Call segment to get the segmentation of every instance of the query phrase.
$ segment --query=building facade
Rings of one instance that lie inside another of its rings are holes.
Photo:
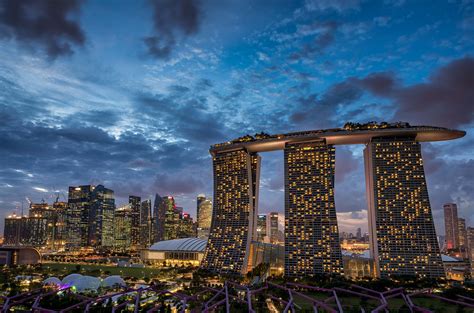
[[[67,232],[66,249],[71,250],[76,250],[82,247],[88,246],[89,242],[89,219],[91,208],[92,194],[95,187],[91,185],[85,185],[81,186],[70,186],[68,194],[68,206],[66,214],[66,228]]]
[[[257,230],[256,228],[257,235],[257,239],[255,239],[259,242],[265,242],[265,241],[267,237],[267,214],[258,214],[257,219]]]
[[[375,262],[378,277],[386,277],[402,275],[436,278],[444,276],[444,270],[432,216],[421,153],[421,147],[414,137],[382,137],[372,139],[364,151],[366,171],[369,223],[371,246],[371,254]]]
[[[91,206],[91,213],[89,217],[89,240],[88,245],[93,247],[102,248],[113,248],[114,244],[114,220],[115,202],[113,190],[106,188],[102,185],[98,185],[93,190]]]
[[[47,241],[47,219],[39,215],[33,216],[18,216],[14,214],[5,218],[4,233],[4,246],[27,246],[39,248],[46,247]]]
[[[163,198],[157,193],[155,196],[153,211],[153,242],[156,242],[164,240],[165,217],[166,210],[164,202],[164,198]]]
[[[284,152],[285,172],[285,276],[292,277],[310,276],[320,274],[342,274],[343,270],[342,255],[339,240],[339,234],[336,215],[334,197],[335,150],[332,145],[328,145],[324,142],[319,141],[286,145]]]
[[[146,200],[141,202],[140,211],[140,247],[145,248],[149,247],[152,243],[153,237],[153,229],[151,205],[151,200]]]
[[[466,224],[466,220],[463,218],[458,218],[458,225],[459,243],[459,247],[464,249],[467,248],[467,237]]]
[[[376,276],[408,275],[422,277],[443,277],[444,273],[425,181],[420,142],[451,140],[463,137],[466,132],[431,126],[412,126],[407,123],[370,122],[365,124],[347,123],[341,128],[314,130],[271,135],[264,133],[248,135],[211,146],[210,150],[213,160],[214,186],[214,209],[210,235],[202,267],[217,273],[244,274],[252,268],[248,265],[249,242],[256,239],[259,163],[258,152],[285,150],[285,274],[289,276],[301,276],[321,274],[341,274],[343,270],[334,202],[335,145],[365,144],[366,148],[364,152],[366,175],[366,186],[369,209],[369,222],[372,256],[376,261]]]
[[[199,207],[199,213],[197,219],[197,237],[202,239],[206,238],[206,240],[209,236],[211,226],[212,216],[212,209],[213,211],[212,203],[211,199],[206,199],[202,201],[201,200]]]
[[[458,218],[457,205],[454,203],[448,203],[443,206],[444,211],[445,227],[445,232],[446,248],[447,250],[456,249],[459,247],[459,235]]]
[[[141,211],[141,199],[140,197],[131,195],[130,197],[129,195],[129,203],[131,211],[131,235],[130,233],[131,239],[130,237],[131,243],[131,249],[133,250],[137,250],[140,246],[140,234],[141,236],[140,229],[141,221],[140,217]]]
[[[256,154],[249,153],[245,150],[237,150],[213,155],[214,183],[214,193],[213,214],[211,230],[203,262],[202,267],[214,272],[236,274],[244,274],[248,271],[250,244],[256,236],[256,217],[258,198],[258,185],[260,169],[260,157]]]
[[[132,206],[130,203],[126,205],[116,209],[114,213],[114,250],[122,252],[129,252],[131,248],[132,244],[132,236],[133,212]]]

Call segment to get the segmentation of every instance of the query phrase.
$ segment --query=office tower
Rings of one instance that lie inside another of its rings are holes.
[[[51,206],[45,202],[39,203],[30,203],[29,217],[41,217],[46,219],[47,228],[46,231],[46,248],[58,251],[64,249],[65,239],[65,214],[67,207],[67,202],[59,202],[57,198],[55,203]]]
[[[412,137],[374,137],[366,146],[364,152],[369,210],[369,224],[372,256],[376,264],[377,276],[386,277],[397,275],[405,275],[435,278],[444,277],[444,271],[432,216],[425,178],[420,144]]]
[[[211,229],[212,215],[212,202],[209,198],[204,200],[200,202],[199,210],[199,214],[197,222],[197,234],[198,238],[206,239],[209,237],[210,227]]]
[[[141,198],[137,196],[129,196],[129,201],[131,212],[131,220],[132,218],[131,225],[131,246],[132,250],[136,250],[140,245],[140,225],[141,202]]]
[[[448,203],[443,205],[444,211],[445,224],[446,246],[446,250],[457,249],[459,246],[459,233],[458,220],[457,205],[454,203]]]
[[[37,214],[36,216],[18,216],[14,214],[5,218],[4,233],[4,245],[9,246],[28,246],[40,248],[46,246],[47,240],[47,219],[42,217]]]
[[[467,248],[467,237],[466,226],[466,222],[464,218],[458,218],[458,225],[459,243],[459,247]]]
[[[132,244],[132,236],[134,212],[133,213],[132,203],[123,206],[116,209],[114,213],[114,245],[113,243],[114,250],[122,252],[129,252]]]
[[[66,222],[66,214],[68,206],[68,203],[66,202],[59,201],[59,198],[56,198],[56,200],[53,204],[53,210],[54,212],[52,220],[52,230],[50,231],[51,237],[51,241],[49,245],[52,249],[56,251],[60,251],[64,250],[66,242],[67,237]],[[47,227],[50,227],[49,223]]]
[[[285,276],[308,276],[318,274],[342,273],[343,269],[341,249],[340,247],[334,197],[335,149],[321,140],[315,142],[293,143],[286,144],[284,152],[285,172]]]
[[[250,245],[256,236],[256,217],[258,198],[258,186],[260,170],[260,157],[256,154],[242,149],[213,154],[214,194],[213,213],[211,230],[203,261],[201,266],[214,272],[240,274],[245,274],[249,269],[249,259]]]
[[[71,250],[75,250],[89,245],[89,216],[91,212],[91,208],[92,194],[95,187],[90,185],[84,185],[82,186],[70,186],[68,194],[68,206],[66,214],[66,228],[67,232],[66,249]]]
[[[264,242],[267,236],[267,214],[258,214],[257,221],[257,230],[256,228],[257,234],[257,238],[256,240],[260,242]]]
[[[20,245],[20,237],[22,225],[22,216],[18,216],[15,214],[13,214],[6,217],[5,216],[4,225],[4,243],[2,243],[6,246],[16,246]]]
[[[92,194],[91,211],[89,223],[89,240],[88,245],[100,248],[112,248],[114,243],[114,225],[113,221],[115,208],[115,202],[113,190],[106,188],[102,185],[97,185]]]
[[[48,237],[47,231],[47,227],[48,223],[47,219],[41,216],[29,216],[22,218],[22,223],[20,235],[20,240],[22,245],[29,246],[37,247],[38,248],[46,246]]]
[[[151,206],[151,200],[146,200],[141,202],[140,213],[140,247],[144,248],[148,248],[152,244],[153,236],[153,230]]]
[[[155,196],[153,212],[153,241],[156,242],[164,240],[164,231],[165,213],[166,211],[163,203],[164,199],[158,194],[155,195]]]
[[[361,240],[362,237],[361,228],[357,228],[356,238],[357,240]]]
[[[180,216],[178,224],[177,238],[185,238],[196,237],[196,225],[191,217],[188,213],[183,212]]]
[[[474,227],[467,227],[466,233],[467,235],[467,255],[470,262],[471,268],[471,277],[473,277],[474,273]]]
[[[168,196],[163,199],[162,205],[163,206],[159,209],[164,211],[164,217],[165,217],[164,221],[163,240],[169,240],[178,238],[178,227],[180,216],[180,210],[176,208],[175,202],[173,196]],[[182,208],[181,211],[182,213]]]
[[[279,238],[279,213],[277,212],[273,212],[269,213],[269,224],[270,242],[273,243],[279,243],[281,238]]]
[[[196,203],[197,203],[196,208],[196,220],[199,221],[200,215],[200,209],[201,203],[205,201],[206,200],[206,196],[204,194],[200,194],[197,196]]]

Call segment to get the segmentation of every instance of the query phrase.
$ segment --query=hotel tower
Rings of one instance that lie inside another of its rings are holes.
[[[257,220],[258,186],[260,167],[260,157],[255,153],[250,153],[244,149],[239,150],[217,153],[213,157],[214,181],[214,192],[213,215],[210,234],[203,262],[202,267],[221,273],[244,274],[248,271],[249,263],[250,247],[252,240],[257,240],[256,226]]]
[[[421,152],[421,144],[413,137],[374,137],[366,146],[364,153],[368,207],[370,247],[378,277],[388,277],[394,275],[406,275],[435,278],[444,276],[444,270],[436,235],[428,194]]]
[[[343,268],[334,197],[335,145],[365,144],[364,154],[371,252],[378,277],[405,275],[421,277],[444,277],[444,271],[433,221],[424,171],[420,142],[451,140],[465,136],[464,131],[428,126],[411,126],[407,123],[379,123],[371,122],[366,124],[348,123],[342,128],[296,132],[285,134],[272,135],[261,133],[254,136],[247,135],[228,142],[212,145],[210,151],[213,157],[214,185],[213,215],[209,239],[201,267],[217,273],[244,274],[252,269],[252,242],[257,241],[256,233],[260,159],[257,153],[278,150],[284,150],[285,190],[285,275],[289,277],[301,277],[322,274],[342,274]]]

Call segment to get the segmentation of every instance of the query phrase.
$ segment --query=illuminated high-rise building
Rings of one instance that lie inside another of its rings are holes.
[[[276,243],[280,243],[284,241],[284,238],[281,238],[281,232],[279,229],[279,213],[277,212],[272,212],[270,213],[269,214],[269,222],[268,220],[269,226],[269,232],[270,242],[275,244]]]
[[[165,214],[166,212],[164,204],[164,198],[163,198],[157,193],[155,196],[153,211],[153,242],[156,242],[164,240],[164,232]]]
[[[9,246],[28,246],[40,248],[41,247],[45,247],[47,243],[47,219],[37,214],[34,216],[17,216],[16,214],[5,217],[4,234],[4,245]]]
[[[466,248],[467,246],[467,237],[466,224],[466,220],[463,218],[458,218],[458,224],[459,242],[459,247]]]
[[[197,196],[196,203],[196,220],[198,221],[200,217],[200,209],[202,202],[204,202],[206,200],[206,196],[204,194],[200,194]]]
[[[210,235],[206,249],[204,259],[201,266],[214,272],[240,274],[245,274],[249,269],[249,260],[250,244],[256,237],[256,217],[258,198],[258,187],[260,168],[260,158],[257,154],[248,152],[244,149],[213,154],[214,190],[213,215]]]
[[[197,220],[197,237],[202,239],[206,239],[209,237],[210,227],[211,229],[212,213],[212,203],[211,199],[206,199],[200,202],[198,219]]]
[[[4,222],[4,239],[3,244],[6,246],[16,246],[20,245],[21,241],[21,232],[23,224],[22,223],[22,216],[14,214],[6,216]]]
[[[458,218],[457,205],[454,203],[448,203],[443,206],[444,211],[446,243],[446,250],[457,249],[459,246],[459,235]]]
[[[141,198],[137,196],[131,196],[133,195],[129,196],[129,201],[131,212],[131,235],[130,233],[131,239],[130,237],[131,246],[132,250],[135,250],[140,247],[140,225],[141,203]]]
[[[424,172],[420,143],[410,136],[396,137],[373,137],[366,147],[364,152],[369,210],[369,225],[372,256],[375,262],[378,277],[387,277],[401,275],[436,278],[444,276],[444,271],[432,216]]]
[[[294,143],[287,144],[284,151],[285,167],[285,276],[293,277],[297,276],[308,276],[320,274],[342,273],[343,267],[335,207],[334,196],[335,148],[322,141]]]
[[[92,193],[95,187],[90,185],[85,185],[81,186],[70,186],[68,196],[68,207],[66,213],[66,229],[67,233],[66,246],[67,250],[75,250],[89,245],[89,217],[91,210]]]
[[[267,214],[258,214],[257,219],[257,230],[256,228],[257,236],[257,241],[262,242],[264,242],[267,236]]]
[[[43,218],[46,219],[46,242],[45,247],[56,251],[65,249],[64,248],[66,238],[65,229],[66,231],[65,224],[67,206],[67,202],[60,202],[57,198],[51,207],[49,204],[44,201],[40,203],[30,203],[29,217]]]
[[[130,203],[116,209],[114,213],[114,245],[113,243],[114,250],[122,252],[129,252],[132,244],[132,233],[133,215],[133,211],[132,204]]]
[[[91,210],[89,217],[89,240],[88,245],[93,247],[108,248],[112,248],[114,244],[114,225],[113,218],[114,220],[115,202],[113,190],[106,188],[102,185],[99,185],[94,188],[92,195]]]
[[[250,242],[256,240],[259,159],[258,152],[285,150],[285,275],[294,277],[321,274],[341,274],[343,270],[334,202],[335,145],[365,144],[366,186],[368,196],[370,237],[364,235],[365,240],[370,242],[378,276],[405,275],[427,277],[443,277],[444,273],[429,202],[421,155],[420,142],[451,140],[465,136],[464,131],[428,126],[411,126],[405,122],[389,123],[370,122],[365,124],[347,123],[341,128],[304,131],[272,135],[264,133],[248,135],[211,146],[210,151],[213,158],[214,188],[214,208],[210,235],[202,267],[217,273],[247,273],[254,265],[253,261],[259,259],[249,254]],[[457,227],[457,215],[455,221]]]
[[[153,236],[153,226],[152,219],[151,204],[151,200],[146,200],[141,202],[140,211],[140,247],[144,248],[148,248],[152,244]]]

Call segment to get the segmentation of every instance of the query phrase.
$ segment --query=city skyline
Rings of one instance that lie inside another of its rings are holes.
[[[426,176],[437,232],[444,233],[443,204],[457,202],[459,213],[471,225],[473,221],[473,152],[472,75],[474,66],[472,32],[472,4],[440,3],[427,12],[422,4],[394,2],[386,3],[322,1],[278,2],[271,6],[243,1],[224,4],[188,1],[191,16],[165,15],[170,28],[160,28],[153,13],[175,9],[170,5],[123,2],[111,13],[106,3],[70,1],[71,5],[60,10],[60,16],[71,20],[77,31],[73,34],[62,32],[54,38],[54,27],[39,34],[20,21],[0,19],[0,27],[8,35],[0,40],[1,91],[0,162],[0,230],[5,216],[11,213],[27,197],[38,203],[44,197],[49,202],[57,189],[66,194],[68,186],[102,184],[115,191],[117,205],[127,204],[129,195],[138,195],[144,199],[159,194],[170,194],[195,217],[196,195],[203,193],[212,197],[211,161],[207,150],[211,144],[248,133],[268,132],[274,133],[342,126],[346,121],[363,122],[371,120],[406,121],[412,124],[436,125],[464,129],[468,134],[462,141],[424,145]],[[364,187],[358,183],[363,177],[362,147],[347,146],[336,155],[335,199],[340,230],[367,229],[367,210]],[[270,152],[262,155],[267,161],[262,165],[259,208],[283,212],[283,153]],[[156,49],[152,38],[166,37],[165,50]],[[37,10],[48,10],[39,3]]]

